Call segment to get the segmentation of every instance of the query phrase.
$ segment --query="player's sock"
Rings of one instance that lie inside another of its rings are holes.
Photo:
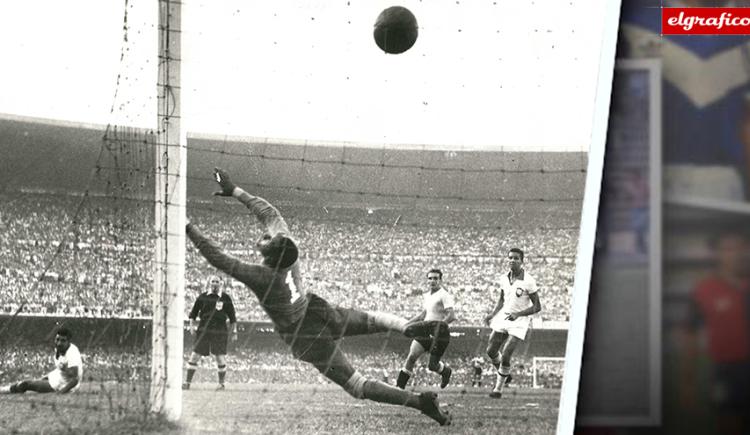
[[[438,372],[441,376],[441,383],[440,388],[444,388],[449,384],[451,377],[452,371],[451,367],[447,364],[440,362],[440,367]]]
[[[223,385],[225,382],[226,369],[226,365],[219,365],[217,366],[218,370],[218,376],[219,384]]]
[[[392,314],[380,312],[367,312],[368,318],[368,330],[373,333],[378,332],[386,332],[391,330],[403,333],[409,320]]]
[[[0,394],[10,394],[11,392],[11,385],[8,385],[4,386],[0,386]]]
[[[405,369],[401,369],[398,376],[397,381],[397,386],[402,389],[405,389],[406,386],[411,376],[412,376],[412,372]]]
[[[498,370],[496,382],[495,386],[490,396],[499,398],[502,394],[503,389],[506,384],[507,380],[510,375],[510,366],[501,365],[500,369]]]
[[[499,371],[501,367],[501,358],[499,354],[494,357],[491,358],[491,362],[496,371]]]
[[[342,387],[352,396],[360,399],[366,399],[378,402],[409,407],[417,409],[442,425],[449,425],[451,422],[451,416],[449,412],[441,410],[438,403],[436,394],[431,392],[426,392],[419,395],[396,388],[379,381],[367,379],[356,371],[346,382]]]
[[[510,365],[502,365],[499,370],[498,373],[502,376],[506,377],[510,375],[511,368]]]
[[[367,379],[364,384],[363,389],[364,398],[378,402],[391,404],[405,406],[417,409],[421,409],[418,395],[386,384],[379,381]]]
[[[189,384],[191,383],[197,368],[197,363],[192,362],[188,362],[188,367],[187,372],[186,383]]]

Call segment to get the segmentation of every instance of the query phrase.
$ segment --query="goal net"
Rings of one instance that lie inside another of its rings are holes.
[[[533,388],[550,388],[557,389],[561,388],[564,370],[564,357],[533,357],[532,364],[532,368]]]
[[[0,386],[41,378],[54,369],[56,331],[63,327],[72,333],[71,341],[81,352],[83,367],[76,393],[68,395],[35,394],[0,398],[0,432],[75,432],[104,431],[108,424],[147,416],[150,408],[154,298],[155,243],[159,235],[155,227],[156,147],[157,143],[156,116],[157,85],[153,81],[156,49],[156,14],[144,13],[143,6],[127,2],[115,16],[105,14],[100,17],[120,32],[120,50],[113,53],[115,74],[111,75],[104,102],[90,119],[75,119],[75,114],[61,113],[56,120],[17,116],[0,116],[0,141],[3,152],[0,174],[0,341],[5,357],[0,363]],[[21,409],[29,400],[33,411],[26,412]]]

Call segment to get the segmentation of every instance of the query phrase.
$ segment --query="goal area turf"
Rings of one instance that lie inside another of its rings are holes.
[[[358,433],[378,434],[425,433],[432,431],[460,433],[546,434],[555,433],[560,390],[507,387],[503,399],[488,398],[491,385],[481,388],[449,387],[438,392],[442,404],[455,415],[451,427],[441,427],[416,410],[355,399],[336,386],[329,384],[280,385],[264,384],[229,384],[224,391],[215,391],[215,383],[195,384],[183,396],[183,418],[176,424],[154,420],[145,412],[143,392],[137,388],[112,394],[121,384],[85,386],[77,393],[63,396],[28,393],[22,396],[0,396],[0,433],[58,433],[157,434],[241,433],[286,434]]]

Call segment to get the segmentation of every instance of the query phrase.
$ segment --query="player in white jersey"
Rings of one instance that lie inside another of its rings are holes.
[[[0,388],[0,394],[23,393],[27,391],[33,391],[39,393],[52,393],[54,392],[62,394],[78,390],[82,376],[83,365],[81,355],[76,345],[71,343],[71,334],[69,330],[65,328],[61,328],[56,332],[55,343],[55,369],[40,379],[22,381],[6,386]]]
[[[452,368],[440,360],[448,346],[450,339],[450,333],[448,325],[456,319],[454,311],[454,300],[452,296],[442,285],[442,272],[438,269],[432,269],[427,273],[428,288],[429,292],[424,292],[423,309],[420,314],[411,319],[408,323],[420,325],[421,330],[411,343],[410,350],[404,365],[400,371],[397,380],[397,387],[404,389],[413,373],[414,366],[419,358],[426,352],[430,353],[428,369],[441,375],[441,388],[445,388],[451,379]]]
[[[497,372],[496,385],[489,397],[501,398],[503,386],[510,382],[511,357],[518,344],[525,339],[531,324],[531,315],[538,313],[541,309],[541,305],[537,291],[536,280],[522,268],[525,253],[521,249],[513,248],[508,252],[508,260],[511,270],[500,278],[500,286],[501,294],[497,304],[491,313],[486,316],[485,321],[492,329],[488,342],[487,353]]]

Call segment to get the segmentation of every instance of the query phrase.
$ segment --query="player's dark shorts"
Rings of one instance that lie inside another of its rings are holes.
[[[344,336],[368,334],[368,317],[364,312],[340,307],[332,307],[328,302],[314,294],[307,294],[308,306],[304,317],[295,324],[283,329],[279,329],[280,336],[290,347],[295,358],[318,366],[326,366],[330,363],[338,345],[337,341]]]
[[[427,321],[423,322],[418,322],[419,327],[416,329],[414,325],[407,327],[406,335],[411,337],[416,341],[427,351],[433,356],[438,357],[442,357],[448,347],[450,340],[450,331],[447,323],[440,321]]]
[[[203,356],[208,356],[209,354],[218,355],[223,355],[227,354],[228,330],[210,330],[212,329],[202,330],[198,329],[196,336],[196,341],[193,349],[196,354]]]
[[[483,369],[480,367],[476,367],[472,370],[474,371],[474,375],[475,377],[479,377],[482,375]]]
[[[744,363],[723,363],[715,365],[713,383],[711,386],[711,396],[716,406],[720,409],[731,411],[740,411],[744,412],[750,408],[750,362]]]

